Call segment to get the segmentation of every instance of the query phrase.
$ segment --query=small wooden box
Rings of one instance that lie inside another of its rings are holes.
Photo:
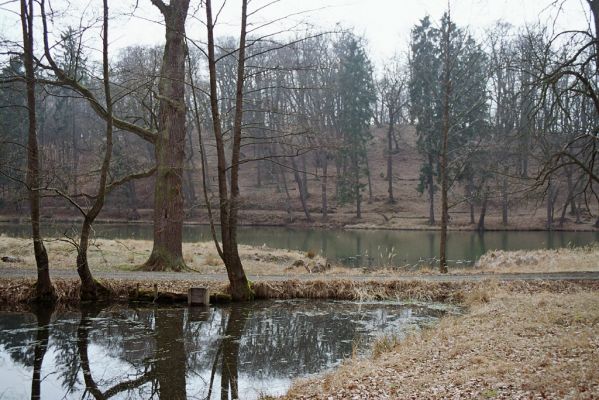
[[[197,288],[188,288],[188,305],[192,306],[193,305],[209,305],[209,293],[208,288],[199,287]]]

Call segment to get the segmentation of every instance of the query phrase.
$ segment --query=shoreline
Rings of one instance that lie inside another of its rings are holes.
[[[250,223],[239,223],[238,226],[244,228],[259,227],[282,228],[304,230],[309,230],[313,229],[331,231],[339,230],[346,231],[393,231],[440,232],[440,226],[424,226],[420,225],[414,226],[405,225],[391,226],[366,223],[364,225],[348,223],[301,223],[303,222],[291,223],[254,222]],[[466,226],[450,226],[448,228],[448,232],[474,232],[483,234],[487,232],[599,232],[599,228],[586,225],[582,227],[555,227],[551,229],[540,227],[517,227],[511,226],[501,227],[491,226],[487,228],[482,232],[479,232],[476,225]],[[130,220],[118,218],[99,218],[93,223],[100,225],[139,225],[144,226],[153,224],[153,221],[148,219]],[[82,220],[75,218],[54,218],[51,220],[42,220],[42,225],[63,224],[80,224]],[[0,226],[12,224],[29,224],[29,219],[25,217],[14,217],[0,216]],[[210,223],[188,221],[183,223],[183,227],[210,226]],[[218,230],[218,223],[216,227]]]

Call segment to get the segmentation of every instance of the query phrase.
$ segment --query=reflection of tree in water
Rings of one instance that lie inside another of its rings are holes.
[[[93,327],[93,323],[102,309],[94,307],[89,308],[87,307],[82,309],[80,322],[77,329],[77,349],[80,361],[80,366],[83,374],[86,390],[97,400],[101,400],[108,399],[124,392],[130,392],[134,389],[156,378],[152,369],[145,366],[144,371],[136,378],[129,380],[111,379],[117,383],[107,389],[101,390],[93,377],[88,353],[89,339],[89,334]]]
[[[43,360],[47,350],[50,332],[50,328],[49,326],[54,308],[45,308],[35,307],[33,311],[37,319],[37,328],[34,352],[32,386],[31,384],[31,399],[41,399],[41,373]]]
[[[3,313],[0,317],[0,332],[3,332],[0,336],[0,346],[4,347],[12,360],[27,367],[33,367],[34,355],[30,347],[35,344],[35,340],[37,328],[36,320],[34,314],[22,313]]]
[[[430,314],[431,310],[377,304],[360,306],[348,303],[292,301],[278,302],[273,301],[213,308],[171,308],[113,309],[105,312],[97,308],[82,308],[80,317],[71,313],[61,316],[49,327],[49,314],[39,315],[36,324],[31,316],[15,315],[8,319],[0,315],[0,329],[7,330],[9,334],[0,336],[0,343],[10,350],[14,360],[37,370],[33,382],[39,382],[39,373],[48,338],[51,346],[46,355],[53,355],[57,374],[52,376],[62,384],[65,394],[84,398],[107,399],[111,397],[177,399],[196,394],[205,399],[206,394],[220,399],[239,398],[241,378],[245,386],[274,378],[288,379],[303,374],[318,372],[351,353],[355,338],[401,320]],[[193,383],[193,394],[186,394],[187,381]],[[37,343],[39,347],[32,353],[31,343]]]

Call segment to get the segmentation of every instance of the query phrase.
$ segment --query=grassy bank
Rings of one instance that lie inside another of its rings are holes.
[[[319,265],[323,265],[327,262],[321,257],[315,254],[297,251],[254,246],[240,245],[239,252],[246,272],[253,275],[278,274],[294,275],[306,273]],[[152,249],[152,240],[123,240],[95,239],[90,246],[88,253],[88,258],[92,271],[135,271],[137,267],[147,260]],[[224,265],[217,252],[213,242],[183,243],[183,257],[190,270],[203,274],[225,273]],[[35,263],[32,244],[29,239],[0,236],[0,256],[11,256],[19,261],[8,263],[13,267],[35,269]],[[45,240],[50,262],[50,270],[74,270],[76,263],[76,250],[74,246],[61,238],[50,238]],[[335,273],[336,269],[330,269],[328,273]]]
[[[393,266],[365,271],[359,268],[349,268],[333,264],[315,253],[255,246],[240,245],[240,253],[246,273],[253,276],[276,275],[295,276],[321,274],[339,277],[345,277],[357,275],[398,276],[428,274],[438,274],[437,268],[424,266],[415,271]],[[567,248],[552,250],[509,251],[491,250],[481,257],[473,268],[460,268],[450,267],[450,273],[457,274],[534,273],[592,271],[599,271],[599,245],[576,248]],[[152,242],[148,240],[120,240],[96,239],[90,247],[88,257],[92,271],[133,271],[148,258],[152,248]],[[185,261],[190,270],[203,274],[223,274],[225,270],[212,241],[211,242],[183,243],[183,252]],[[12,267],[35,270],[35,261],[30,239],[0,236],[0,256],[11,256],[19,261],[7,263]],[[75,270],[76,251],[73,245],[61,239],[47,239],[46,244],[50,260],[51,270]]]
[[[339,368],[322,376],[297,382],[293,385],[285,399],[394,399],[489,398],[518,399],[522,398],[585,399],[599,398],[599,343],[597,333],[599,326],[599,294],[597,285],[583,287],[570,284],[549,284],[535,283],[531,285],[484,283],[471,288],[463,303],[469,307],[465,315],[444,317],[438,326],[398,342],[387,340],[375,345],[377,357],[360,360],[348,360]]]

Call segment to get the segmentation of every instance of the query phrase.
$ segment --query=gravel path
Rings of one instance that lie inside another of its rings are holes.
[[[437,275],[421,275],[417,276],[407,275],[386,276],[380,275],[353,275],[349,276],[333,275],[265,275],[257,276],[249,275],[249,279],[256,281],[307,280],[329,280],[348,279],[360,281],[376,280],[374,281],[397,280],[409,281],[414,280],[437,282],[480,281],[487,279],[493,279],[503,281],[565,280],[569,281],[578,280],[599,280],[599,272],[559,272],[557,273],[519,273],[487,274],[459,274]],[[99,271],[93,273],[95,278],[132,280],[161,281],[178,281],[201,280],[227,281],[227,274],[203,274],[191,272],[140,272],[118,271],[107,272]],[[0,278],[11,278],[36,277],[36,269],[26,268],[17,268],[6,265],[0,265]],[[67,270],[57,269],[50,272],[52,277],[61,278],[77,278],[76,270]]]

